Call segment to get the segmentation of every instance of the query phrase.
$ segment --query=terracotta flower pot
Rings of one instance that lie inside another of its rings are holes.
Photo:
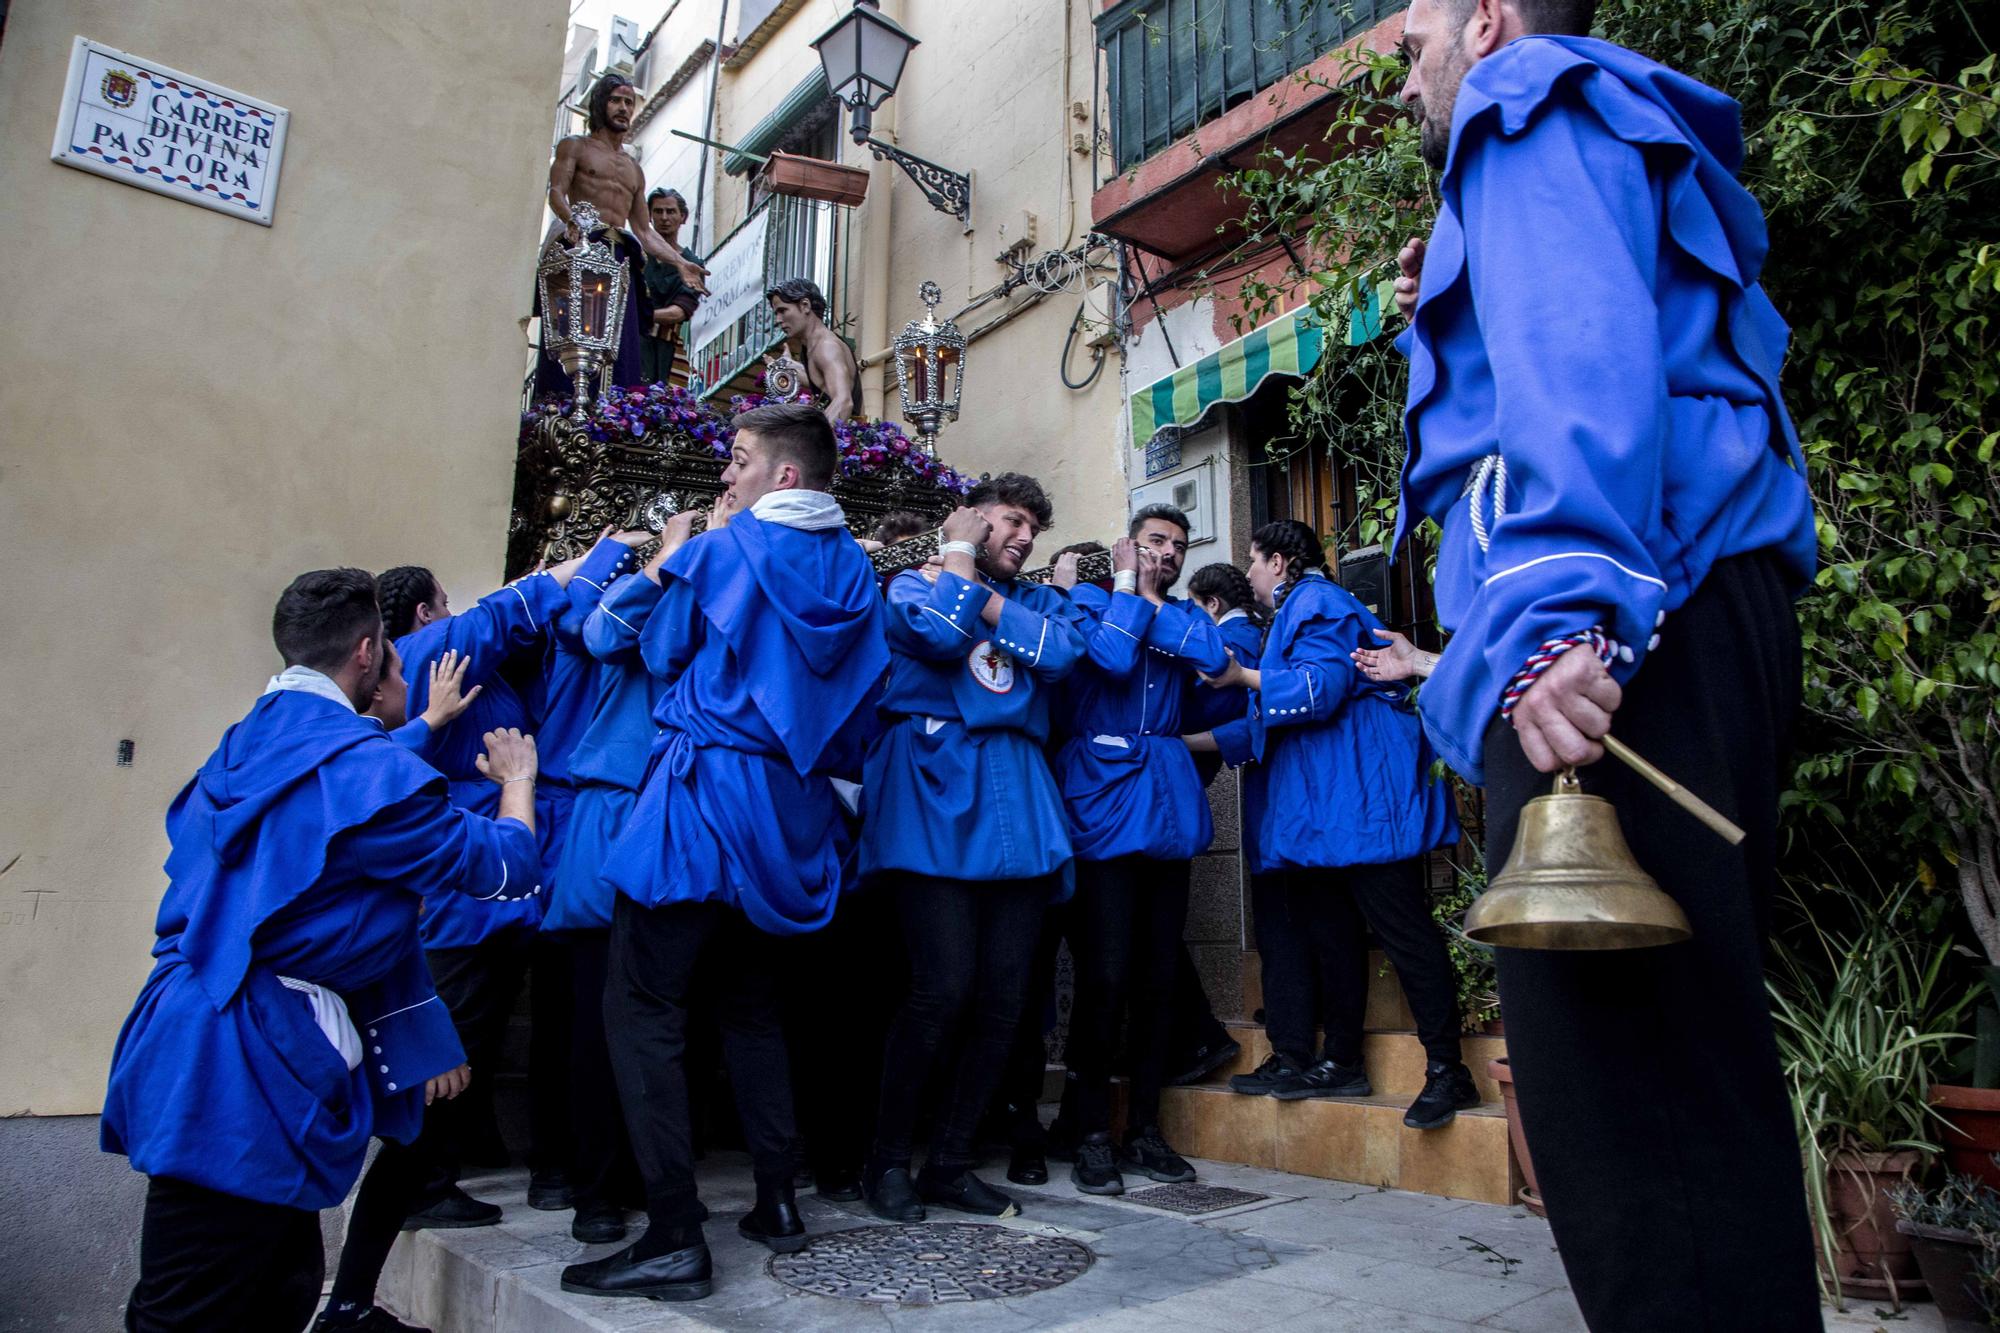
[[[1992,1154],[2000,1151],[2000,1091],[1952,1085],[1933,1085],[1930,1101],[1942,1112],[1947,1123],[1941,1131],[1950,1170],[1958,1174],[1973,1176],[2000,1191],[2000,1165],[1995,1164]]]
[[[1949,1333],[1970,1333],[1988,1328],[1973,1271],[1980,1247],[1972,1232],[1962,1229],[1937,1227],[1901,1220],[1896,1223],[1897,1231],[1909,1239],[1919,1269]]]
[[[1525,1182],[1520,1194],[1520,1200],[1536,1217],[1547,1217],[1547,1212],[1540,1196],[1524,1130],[1519,1114],[1513,1078],[1507,1057],[1490,1060],[1489,1071],[1500,1087],[1511,1144]]]
[[[1840,1153],[1831,1158],[1827,1184],[1828,1204],[1836,1238],[1835,1273],[1845,1294],[1874,1297],[1909,1294],[1921,1285],[1908,1237],[1897,1230],[1886,1191],[1910,1176],[1921,1159],[1915,1151],[1902,1150],[1888,1153]]]
[[[858,205],[865,199],[869,178],[868,170],[830,161],[781,152],[772,153],[765,169],[769,189],[774,193],[819,200],[850,207]]]

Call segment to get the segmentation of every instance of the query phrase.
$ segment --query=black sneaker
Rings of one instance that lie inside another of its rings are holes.
[[[1405,1126],[1422,1130],[1438,1128],[1452,1122],[1458,1111],[1471,1109],[1481,1104],[1481,1097],[1469,1069],[1461,1062],[1432,1062],[1427,1064],[1425,1086],[1404,1117]]]
[[[322,1313],[312,1328],[312,1333],[432,1333],[428,1328],[403,1323],[377,1305],[349,1319],[330,1308]]]
[[[1254,1071],[1233,1076],[1229,1081],[1230,1090],[1244,1095],[1268,1095],[1273,1089],[1299,1076],[1302,1069],[1275,1053],[1267,1057]]]
[[[1373,1089],[1365,1070],[1360,1066],[1345,1066],[1329,1059],[1324,1059],[1302,1071],[1297,1071],[1289,1078],[1273,1085],[1269,1095],[1278,1100],[1295,1100],[1338,1097],[1366,1097],[1372,1095]]]
[[[405,1231],[428,1229],[466,1229],[495,1225],[501,1220],[503,1212],[500,1206],[476,1200],[454,1185],[440,1198],[406,1217],[400,1228]]]
[[[576,1241],[587,1244],[607,1243],[624,1239],[627,1230],[623,1212],[612,1203],[587,1203],[578,1204],[572,1221],[571,1234]]]
[[[1020,1212],[1013,1199],[982,1181],[970,1169],[956,1170],[949,1168],[934,1169],[928,1164],[918,1178],[918,1191],[925,1203],[998,1219],[1013,1217]]]
[[[1177,1064],[1181,1071],[1168,1080],[1169,1086],[1185,1086],[1200,1083],[1216,1070],[1234,1060],[1241,1053],[1241,1045],[1234,1040],[1224,1036],[1219,1040],[1204,1044],[1187,1053]]]
[[[1196,1170],[1166,1143],[1157,1126],[1149,1126],[1140,1133],[1129,1138],[1119,1154],[1120,1162],[1157,1183],[1186,1183],[1196,1180]]]
[[[1077,1147],[1071,1178],[1079,1192],[1095,1195],[1123,1195],[1125,1186],[1117,1165],[1109,1134],[1104,1131],[1087,1135]]]
[[[531,1172],[527,1195],[528,1206],[539,1211],[563,1211],[574,1207],[573,1191],[566,1173],[558,1168],[553,1170]]]

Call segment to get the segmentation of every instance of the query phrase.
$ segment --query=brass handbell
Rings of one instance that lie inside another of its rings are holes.
[[[1465,914],[1463,932],[1474,942],[1501,947],[1561,950],[1606,950],[1651,947],[1685,940],[1693,934],[1684,911],[1638,864],[1624,838],[1613,805],[1603,798],[1584,794],[1574,768],[1558,774],[1552,793],[1530,800],[1521,811],[1515,840],[1506,864]]]

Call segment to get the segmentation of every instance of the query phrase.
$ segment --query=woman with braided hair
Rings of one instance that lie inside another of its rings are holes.
[[[1327,575],[1325,548],[1306,524],[1282,519],[1255,530],[1248,579],[1258,600],[1275,613],[1256,667],[1237,659],[1207,681],[1215,688],[1243,687],[1251,693],[1246,717],[1214,729],[1215,744],[1228,762],[1259,761],[1263,798],[1245,804],[1252,873],[1283,872],[1282,900],[1291,935],[1308,940],[1324,1001],[1325,1047],[1315,1063],[1297,1064],[1310,1050],[1281,1051],[1258,1085],[1237,1088],[1286,1100],[1373,1094],[1362,1060],[1369,929],[1394,964],[1427,1054],[1426,1085],[1404,1118],[1410,1128],[1436,1129],[1480,1099],[1461,1057],[1454,977],[1443,938],[1430,917],[1423,860],[1428,850],[1456,841],[1458,830],[1447,785],[1431,775],[1432,755],[1401,685],[1373,683],[1358,670],[1350,654],[1375,640],[1380,621]],[[1264,974],[1267,1023],[1274,1034],[1311,1032],[1316,1006],[1310,967],[1269,967]]]

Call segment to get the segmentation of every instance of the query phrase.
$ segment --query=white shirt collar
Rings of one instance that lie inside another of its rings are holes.
[[[315,695],[338,702],[350,712],[356,712],[355,706],[338,684],[325,674],[303,665],[291,665],[269,680],[264,694],[282,691],[296,691]]]
[[[749,511],[760,520],[807,531],[818,531],[844,527],[846,523],[844,512],[831,494],[821,491],[794,488],[768,492],[753,502]]]
[[[1218,625],[1225,624],[1237,618],[1247,618],[1248,614],[1244,608],[1236,607],[1225,612],[1217,621]]]

